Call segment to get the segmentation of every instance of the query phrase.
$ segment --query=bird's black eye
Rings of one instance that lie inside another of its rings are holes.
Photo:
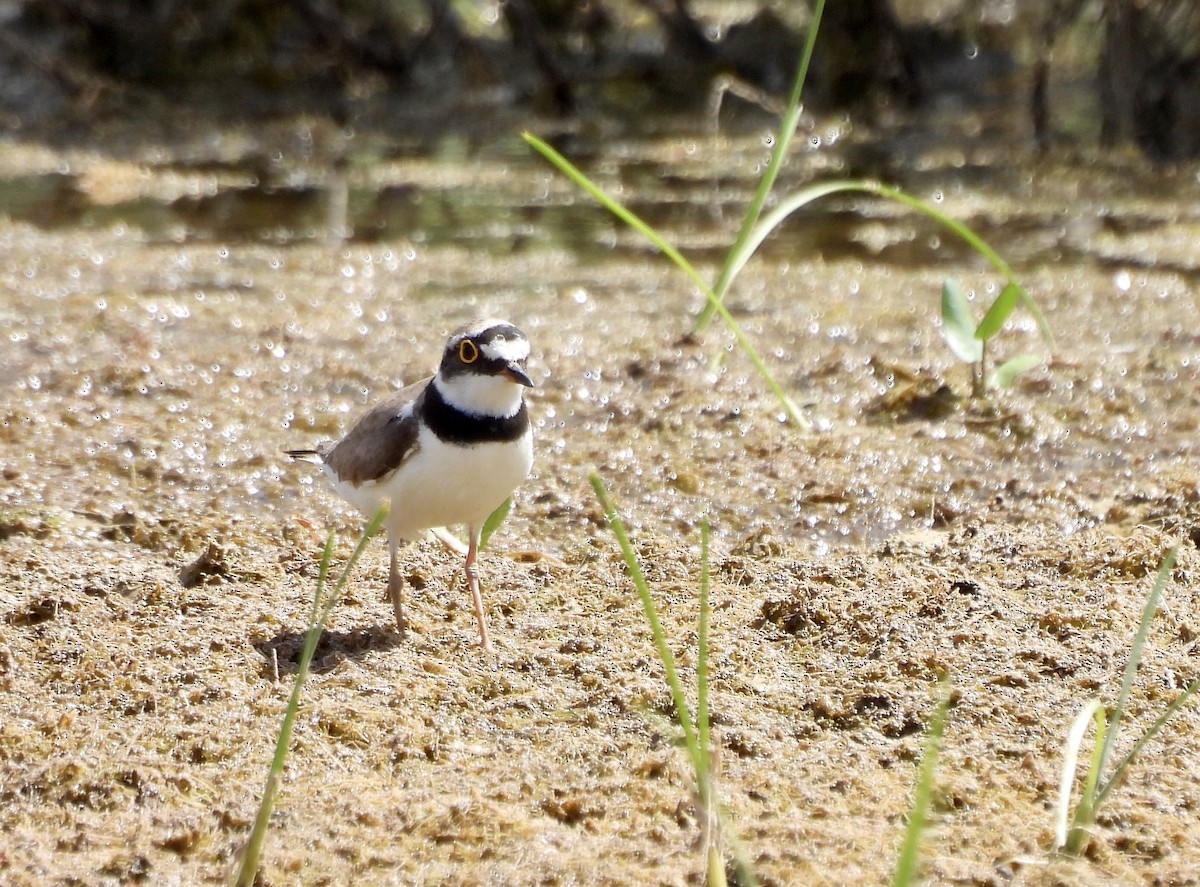
[[[473,364],[479,357],[479,351],[474,342],[469,339],[463,339],[460,343],[458,349],[458,355],[463,364]]]

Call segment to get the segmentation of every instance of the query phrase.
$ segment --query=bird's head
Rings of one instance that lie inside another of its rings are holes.
[[[484,319],[467,324],[454,331],[447,341],[438,372],[438,386],[450,402],[462,409],[483,415],[504,416],[512,415],[520,408],[523,388],[535,385],[525,369],[530,353],[529,342],[522,331],[507,321],[496,319]]]

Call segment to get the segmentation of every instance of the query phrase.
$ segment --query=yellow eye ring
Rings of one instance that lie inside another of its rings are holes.
[[[459,359],[465,364],[473,364],[479,357],[479,351],[474,342],[469,339],[464,339],[459,343],[458,353]]]

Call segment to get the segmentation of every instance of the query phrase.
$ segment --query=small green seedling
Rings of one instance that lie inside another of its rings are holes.
[[[1042,362],[1041,356],[1035,353],[1021,354],[1003,363],[989,376],[987,370],[988,347],[991,340],[1001,329],[1020,301],[1028,298],[1021,286],[1011,281],[1005,286],[976,326],[969,304],[958,281],[948,277],[943,284],[941,311],[942,326],[941,333],[951,351],[962,361],[970,365],[972,380],[972,396],[981,397],[990,388],[1010,386],[1017,376]]]

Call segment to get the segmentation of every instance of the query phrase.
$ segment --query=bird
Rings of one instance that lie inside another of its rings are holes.
[[[285,450],[288,456],[320,465],[338,494],[369,517],[386,504],[389,510],[384,523],[390,552],[388,589],[399,634],[404,636],[403,579],[399,570],[399,548],[427,532],[460,524],[467,528],[464,573],[472,595],[482,649],[492,651],[480,593],[477,560],[482,526],[528,476],[533,464],[532,428],[524,397],[525,390],[535,386],[526,369],[531,347],[525,333],[506,320],[487,317],[456,328],[448,337],[436,373],[391,395],[364,414],[339,442],[326,441],[311,449]],[[436,537],[451,547],[453,538],[444,533]]]

